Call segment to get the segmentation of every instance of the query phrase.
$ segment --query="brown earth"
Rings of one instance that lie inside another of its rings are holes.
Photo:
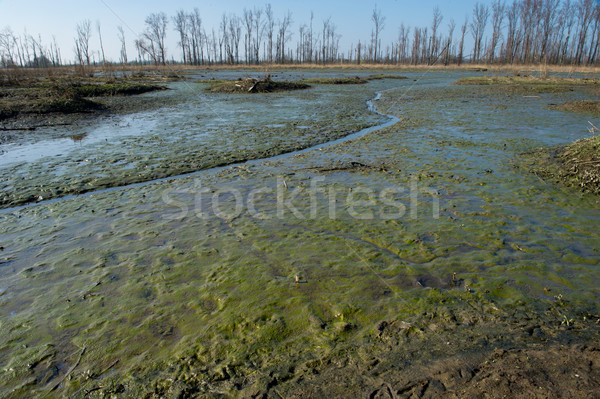
[[[390,370],[380,373],[366,372],[355,367],[352,378],[360,381],[352,383],[353,387],[347,391],[344,387],[348,385],[349,370],[345,368],[341,369],[333,366],[316,375],[307,378],[299,384],[298,388],[284,397],[291,398],[305,398],[338,397],[342,392],[344,397],[369,398],[560,398],[596,398],[600,396],[600,350],[596,347],[588,347],[583,345],[563,346],[556,345],[520,350],[496,350],[485,356],[459,356],[438,360],[432,363],[404,369]]]

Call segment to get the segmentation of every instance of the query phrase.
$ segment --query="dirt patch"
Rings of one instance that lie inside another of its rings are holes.
[[[206,90],[215,93],[237,93],[244,94],[281,92],[306,89],[310,87],[308,84],[296,82],[278,81],[274,81],[269,77],[262,79],[249,78],[230,81],[216,81]]]
[[[518,350],[496,350],[488,355],[457,356],[436,361],[432,363],[410,367],[403,367],[399,363],[396,370],[363,374],[358,377],[364,382],[349,390],[345,390],[343,371],[334,367],[316,376],[311,377],[298,389],[286,396],[290,398],[312,398],[338,395],[343,392],[346,397],[387,398],[469,398],[479,397],[498,398],[523,397],[540,398],[579,397],[596,397],[600,392],[600,384],[597,378],[600,368],[600,352],[596,347],[576,346],[556,346]]]

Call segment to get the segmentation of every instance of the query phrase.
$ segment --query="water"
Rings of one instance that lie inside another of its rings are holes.
[[[579,92],[530,98],[448,85],[463,74],[429,73],[417,81],[377,81],[361,87],[319,87],[315,93],[287,94],[270,98],[217,96],[209,100],[228,117],[223,121],[206,111],[201,124],[215,127],[210,136],[194,134],[197,105],[134,117],[153,125],[128,136],[125,129],[113,147],[84,140],[103,136],[99,125],[74,148],[63,153],[65,167],[58,176],[65,180],[84,170],[68,163],[85,156],[102,165],[123,150],[123,169],[141,173],[140,163],[133,155],[145,150],[149,165],[161,158],[169,163],[186,162],[198,144],[210,139],[212,156],[221,160],[245,145],[254,157],[276,139],[284,149],[317,145],[312,149],[226,167],[39,204],[1,213],[0,287],[2,391],[7,397],[45,392],[75,363],[82,348],[87,348],[72,378],[54,394],[83,397],[85,389],[127,382],[126,396],[134,397],[169,384],[169,378],[207,388],[206,394],[231,393],[268,380],[269,371],[293,366],[293,374],[300,377],[309,363],[346,355],[368,358],[385,355],[377,328],[382,319],[410,325],[396,349],[434,358],[457,352],[537,339],[513,329],[512,325],[538,325],[550,340],[565,334],[564,316],[582,337],[596,320],[599,282],[598,199],[542,180],[529,172],[519,154],[541,146],[564,144],[585,136],[588,117],[548,110],[546,104],[583,95]],[[329,144],[318,145],[320,136],[295,127],[346,123],[340,115],[356,112],[355,127],[368,117],[369,125],[386,124]],[[44,175],[53,162],[33,157],[19,168]],[[375,108],[391,118],[371,113],[365,102],[381,92]],[[267,102],[279,111],[275,116],[261,112]],[[350,94],[356,98],[341,109],[337,103]],[[180,154],[166,145],[153,146],[154,139],[172,143]],[[238,123],[251,134],[237,139]],[[193,89],[175,85],[181,96]],[[236,377],[250,382],[236,388]],[[419,193],[415,201],[410,195],[415,186]],[[323,106],[309,107],[317,97]]]

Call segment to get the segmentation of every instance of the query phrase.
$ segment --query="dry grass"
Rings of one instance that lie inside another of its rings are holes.
[[[570,179],[573,184],[579,187],[583,190],[597,194],[600,194],[600,136],[595,136],[590,138],[579,140],[565,148],[565,150],[558,154],[557,159],[561,163],[564,176]]]

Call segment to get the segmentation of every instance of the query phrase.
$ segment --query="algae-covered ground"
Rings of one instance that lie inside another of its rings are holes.
[[[7,398],[30,396],[82,398],[235,397],[423,397],[532,396],[549,397],[598,395],[600,261],[598,197],[549,182],[530,172],[532,162],[520,154],[542,147],[565,145],[587,136],[588,116],[549,109],[548,104],[579,100],[590,92],[545,93],[537,97],[450,84],[468,74],[416,73],[405,80],[382,79],[358,86],[326,85],[299,92],[261,96],[198,97],[204,88],[179,83],[151,96],[181,96],[186,100],[157,116],[137,115],[138,123],[157,123],[153,135],[178,139],[146,147],[147,156],[185,162],[204,136],[226,156],[241,147],[238,135],[228,133],[228,124],[253,123],[248,148],[255,152],[254,141],[274,128],[283,145],[310,143],[288,126],[306,126],[315,119],[327,126],[343,123],[342,110],[354,110],[358,127],[375,125],[388,119],[371,112],[364,102],[381,92],[376,110],[399,119],[395,124],[331,146],[140,185],[0,212],[0,259],[0,392]],[[213,136],[195,134],[210,122],[218,133]],[[281,71],[286,80],[307,78],[300,73]],[[98,164],[113,151],[97,147]],[[24,163],[40,174],[49,164]],[[345,104],[335,120],[330,113],[338,102]],[[267,108],[279,110],[277,114],[259,112]],[[214,79],[229,79],[228,74],[216,74]],[[182,142],[171,154],[169,145]],[[326,133],[313,133],[318,138],[329,138]],[[135,163],[133,173],[144,173]]]

